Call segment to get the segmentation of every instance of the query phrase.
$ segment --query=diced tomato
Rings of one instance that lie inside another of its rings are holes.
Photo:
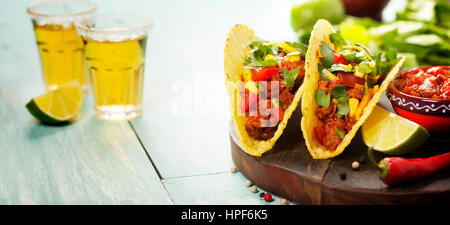
[[[409,70],[401,72],[400,75],[402,81],[395,84],[399,90],[407,94],[420,97],[438,99],[450,99],[450,66],[434,66],[432,67],[422,67]]]
[[[443,99],[450,99],[450,80],[447,80],[442,87],[441,92],[441,96],[439,96]]]
[[[354,84],[359,84],[364,85],[365,83],[365,82],[364,78],[357,77],[350,73],[343,72],[339,71],[341,72],[338,72],[338,77],[342,85],[344,85],[348,87],[353,87],[356,85]]]
[[[331,87],[334,87],[336,85],[341,85],[341,81],[339,80],[331,80],[330,83],[331,83]]]
[[[400,75],[400,77],[405,78],[409,78],[410,76],[414,76],[420,72],[424,72],[421,69],[417,68],[409,70],[408,70],[404,72],[403,71]]]
[[[342,64],[347,65],[348,63],[344,56],[342,54],[334,52],[333,54],[334,58],[334,63],[337,64]]]
[[[436,67],[432,67],[426,70],[427,75],[428,74],[435,75],[435,76],[441,74],[443,74],[443,67],[439,66],[434,66]]]
[[[279,73],[280,72],[280,68],[277,66],[274,66],[270,67],[263,67],[256,69],[252,69],[251,72],[251,79],[254,81],[265,81],[272,77],[274,75]]]
[[[314,133],[317,141],[323,145],[324,145],[324,144],[323,140],[326,135],[326,132],[323,126],[317,126],[319,127],[314,127]]]

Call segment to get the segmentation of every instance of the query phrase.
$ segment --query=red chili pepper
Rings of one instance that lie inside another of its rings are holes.
[[[412,158],[390,157],[383,158],[377,165],[378,170],[378,174],[380,178],[385,184],[390,185],[395,185],[406,182],[416,180],[423,177],[430,175],[450,165],[450,152],[425,158]],[[369,157],[374,162],[373,158],[371,155],[371,149],[369,149]]]

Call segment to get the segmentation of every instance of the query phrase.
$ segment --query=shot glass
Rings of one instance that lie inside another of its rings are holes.
[[[75,79],[81,84],[85,93],[89,88],[89,80],[86,63],[84,57],[84,43],[81,37],[77,33],[74,25],[74,21],[82,16],[93,14],[97,8],[97,4],[89,0],[45,0],[29,5],[27,12],[32,21],[38,48],[40,53],[42,73],[48,91]]]
[[[95,114],[99,119],[106,120],[129,120],[138,117],[142,112],[142,102],[145,60],[145,55],[147,35],[151,28],[152,22],[149,18],[134,14],[100,14],[96,15],[84,17],[76,22],[76,27],[78,34],[82,36],[85,42],[85,55],[91,80],[95,106]]]

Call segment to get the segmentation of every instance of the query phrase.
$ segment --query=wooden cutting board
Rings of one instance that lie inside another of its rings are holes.
[[[370,163],[367,156],[367,148],[364,144],[361,137],[361,131],[359,131],[351,143],[342,154],[334,158],[325,160],[313,160],[305,145],[300,126],[301,112],[300,105],[293,114],[284,132],[272,150],[260,157],[255,157],[247,154],[239,147],[234,125],[230,123],[230,138],[232,158],[239,171],[261,189],[301,204],[411,204],[434,203],[450,203],[450,168],[420,180],[394,187],[387,187],[378,177],[375,166]],[[429,140],[417,153],[404,157],[423,157],[450,151],[450,142],[435,141]],[[393,111],[387,98],[383,96],[379,104],[383,107]],[[353,161],[359,161],[361,167],[357,170],[353,170],[351,166]],[[384,155],[376,152],[375,157],[379,161]],[[340,174],[346,173],[346,178],[342,179]]]

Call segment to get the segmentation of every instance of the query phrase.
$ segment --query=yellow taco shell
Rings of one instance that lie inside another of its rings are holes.
[[[314,128],[319,122],[318,118],[315,115],[316,108],[319,107],[315,104],[314,93],[318,86],[319,76],[317,65],[321,53],[320,50],[320,46],[323,41],[333,46],[329,39],[329,35],[336,32],[328,21],[320,19],[315,25],[312,32],[307,53],[306,52],[305,74],[310,77],[305,77],[305,89],[302,101],[301,111],[303,115],[301,121],[301,127],[306,146],[311,155],[315,159],[325,159],[334,157],[342,153],[347,146],[349,145],[359,129],[369,116],[389,84],[397,73],[404,61],[403,57],[391,70],[386,76],[384,80],[376,92],[375,92],[362,110],[362,114],[358,121],[354,124],[352,128],[344,137],[341,142],[333,152],[328,150],[318,142],[314,136]]]
[[[247,56],[249,49],[248,47],[250,43],[258,39],[255,35],[252,29],[248,28],[246,25],[238,24],[231,29],[228,35],[224,52],[224,69],[226,77],[226,86],[229,98],[229,105],[232,118],[239,142],[240,147],[247,153],[254,156],[259,156],[268,151],[273,147],[285,128],[287,123],[293,112],[295,110],[300,99],[305,85],[302,84],[297,91],[291,104],[284,112],[283,120],[279,123],[276,131],[273,137],[268,140],[258,140],[250,137],[245,129],[245,125],[247,118],[243,115],[239,115],[240,110],[239,106],[242,99],[241,95],[238,93],[239,87],[242,84],[240,75],[243,71],[243,61]]]

